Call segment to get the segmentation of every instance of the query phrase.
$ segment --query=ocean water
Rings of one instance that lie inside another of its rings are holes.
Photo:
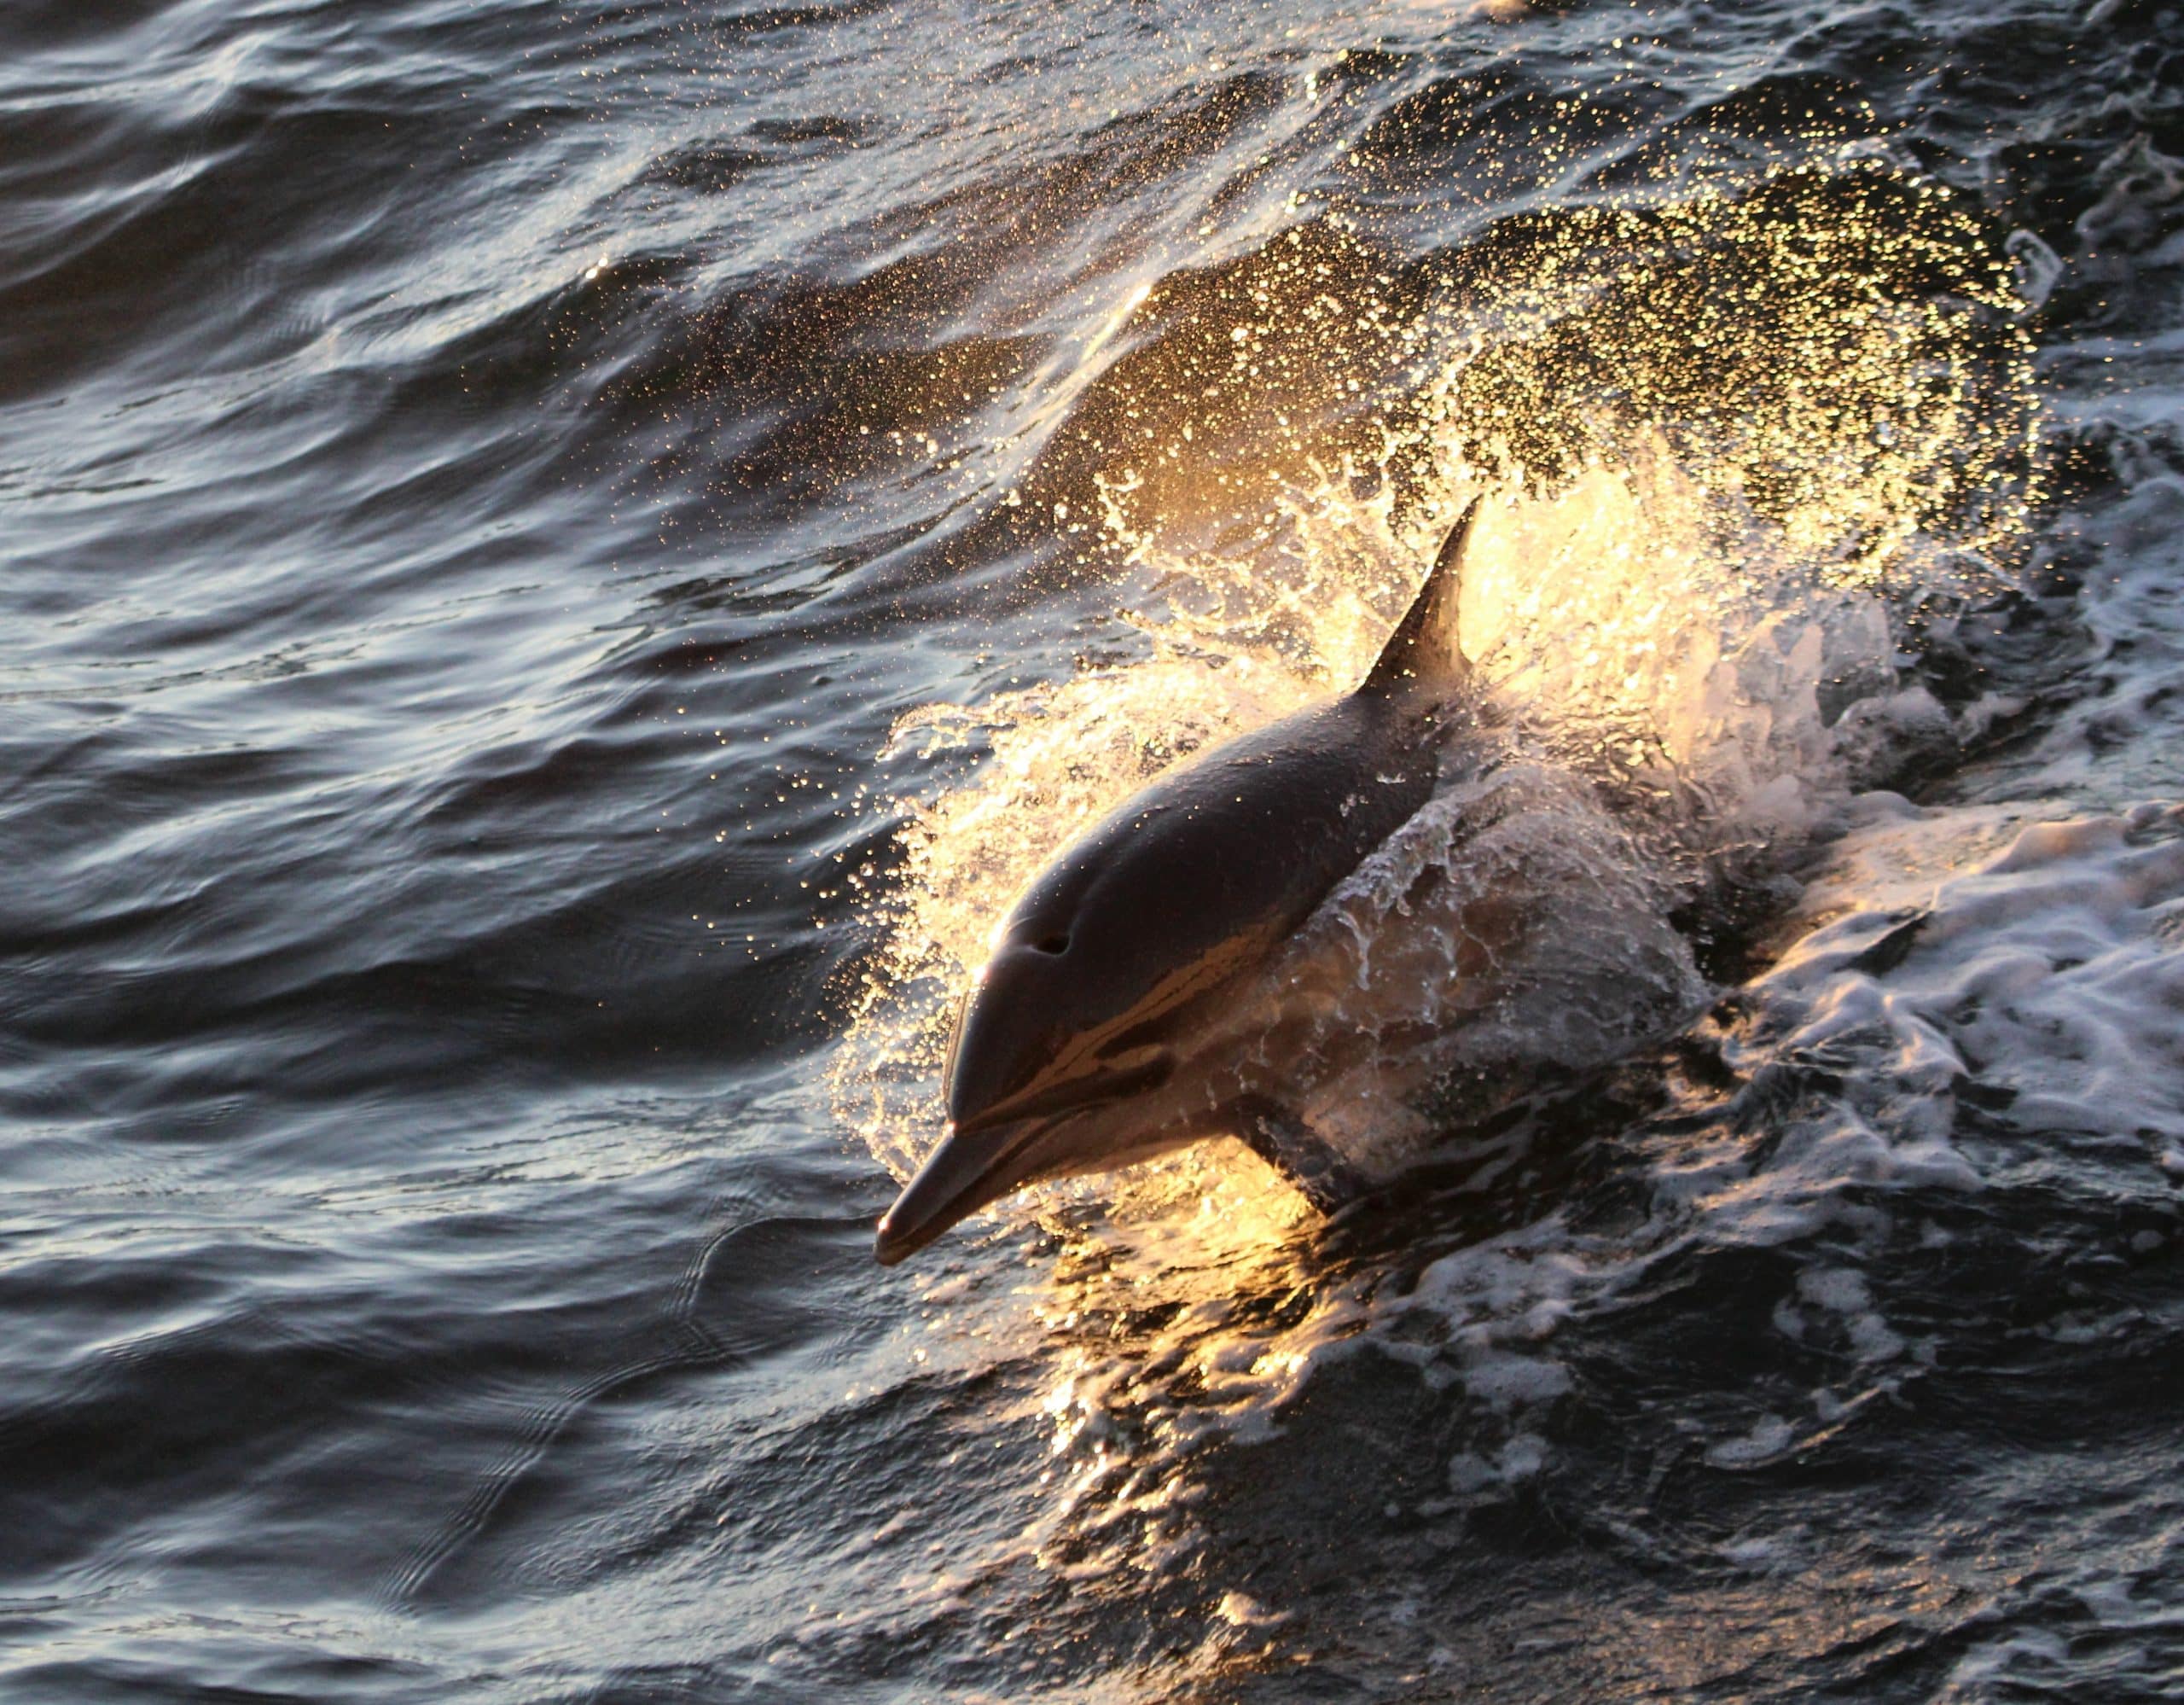
[[[1169,3],[10,0],[0,23],[0,1699],[32,1701],[2158,1700],[2184,1678],[2184,7],[2156,0]],[[1315,1116],[1385,1188],[1327,1225],[1229,1148],[1004,1204],[898,1270],[872,1262],[872,1224],[936,1132],[939,1027],[1013,890],[1081,823],[1190,752],[1356,679],[1459,505],[1487,498],[1461,618],[1496,707],[1493,765],[1449,784],[1308,926],[1279,975],[1315,996],[1290,1052]]]

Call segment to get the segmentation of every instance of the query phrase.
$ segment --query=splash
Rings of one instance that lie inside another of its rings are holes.
[[[1112,805],[1190,755],[1354,684],[1376,654],[1456,513],[1484,493],[1459,615],[1496,720],[1427,806],[1333,894],[1236,1009],[1237,1045],[1278,1050],[1311,1120],[1365,1170],[1393,1174],[1463,1129],[1462,1181],[1438,1175],[1399,1259],[1312,1236],[1303,1204],[1237,1144],[1211,1143],[1116,1177],[1042,1188],[995,1210],[1006,1227],[1038,1227],[1021,1341],[1034,1346],[1050,1464],[1038,1510],[1010,1555],[1080,1603],[1142,1593],[1156,1576],[1208,1613],[1189,1673],[1214,1679],[1278,1661],[1286,1624],[1221,1569],[1221,1440],[1273,1440],[1318,1375],[1369,1352],[1467,1399],[1443,1481],[1419,1487],[1419,1517],[1507,1500],[1554,1465],[1552,1411],[1574,1379],[1558,1335],[1687,1233],[1666,1194],[1636,1231],[1566,1213],[1568,1159],[1509,1103],[1557,1071],[1612,1062],[1682,1027],[1710,993],[1687,932],[1720,887],[1763,878],[1908,756],[1960,736],[1968,710],[1937,703],[1906,667],[1925,627],[2009,586],[2036,481],[2030,372],[2007,275],[1969,214],[1882,166],[1850,161],[1654,207],[1517,220],[1406,274],[1353,238],[1278,239],[1231,290],[1157,288],[1101,337],[1118,358],[1077,404],[1106,446],[1067,520],[1093,527],[1115,612],[1100,661],[1070,677],[904,717],[892,745],[954,763],[958,781],[903,805],[902,873],[870,920],[884,943],[857,998],[831,1082],[839,1116],[892,1169],[907,1173],[938,1132],[944,1022],[1008,903],[1057,851]],[[1842,1283],[1838,1314],[1879,1344],[1889,1329]],[[1321,1382],[1327,1403],[1370,1400],[1364,1378]]]
[[[1362,242],[1273,245],[1250,290],[1203,297],[1161,335],[1141,334],[1093,406],[1099,417],[1159,422],[1168,439],[1127,438],[1095,475],[1107,559],[1125,593],[1130,660],[902,721],[895,748],[985,751],[962,786],[905,806],[903,880],[874,916],[886,944],[857,999],[832,1079],[837,1113],[892,1169],[908,1172],[938,1130],[942,1015],[973,974],[1009,899],[1079,830],[1170,765],[1355,682],[1378,649],[1453,515],[1476,492],[1490,496],[1466,579],[1461,621],[1496,715],[1462,772],[1329,899],[1261,987],[1239,998],[1240,1025],[1291,1063],[1307,1111],[1362,1165],[1391,1172],[1448,1127],[1506,1103],[1541,1069],[1600,1064],[1677,1024],[1705,992],[1676,916],[1727,871],[1762,870],[1918,742],[1951,736],[1950,715],[1901,672],[1920,623],[2003,587],[2035,484],[2031,383],[2006,266],[1963,209],[1876,162],[1849,160],[1656,207],[1515,219],[1408,280],[1374,270]],[[1380,352],[1363,391],[1403,397],[1363,432],[1347,405],[1305,420],[1262,391],[1310,363],[1345,288],[1412,299],[1409,319],[1378,299],[1342,335],[1346,353]],[[1279,1186],[1216,1149],[1131,1180],[1035,1192],[1035,1212],[1101,1202],[1128,1222],[1203,1196],[1208,1167],[1257,1207],[1240,1219],[1280,1236]],[[1241,421],[1279,422],[1259,482],[1243,477]],[[1177,395],[1200,397],[1209,417],[1177,420]],[[1195,444],[1217,476],[1189,478]]]

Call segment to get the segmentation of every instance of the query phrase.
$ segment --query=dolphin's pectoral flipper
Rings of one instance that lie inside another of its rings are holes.
[[[1234,1112],[1239,1138],[1278,1172],[1322,1215],[1332,1215],[1367,1193],[1365,1184],[1347,1161],[1297,1115],[1270,1100],[1254,1098],[1238,1104]]]

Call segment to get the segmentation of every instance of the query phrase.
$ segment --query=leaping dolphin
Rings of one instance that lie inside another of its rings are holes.
[[[1327,1212],[1356,1188],[1341,1161],[1283,1102],[1281,1084],[1222,1022],[1225,1008],[1339,884],[1433,795],[1443,746],[1476,715],[1456,620],[1463,557],[1479,504],[1474,498],[1443,544],[1432,572],[1369,672],[1353,691],[1226,743],[1162,777],[1118,807],[1051,862],[1009,912],[990,958],[958,1010],[944,1074],[948,1120],[943,1139],[879,1223],[875,1254],[881,1264],[898,1263],[979,1209],[1031,1183],[1123,1167],[1217,1135],[1240,1136]]]

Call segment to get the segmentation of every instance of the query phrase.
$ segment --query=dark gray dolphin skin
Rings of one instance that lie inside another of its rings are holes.
[[[883,1265],[902,1260],[979,1208],[1031,1183],[1124,1167],[1216,1135],[1240,1135],[1326,1211],[1353,1188],[1337,1158],[1281,1104],[1280,1085],[1258,1082],[1220,1027],[1225,1004],[1336,887],[1432,795],[1443,737],[1471,719],[1455,615],[1462,558],[1478,505],[1475,498],[1448,537],[1422,589],[1363,682],[1353,691],[1221,746],[1161,777],[1113,811],[1048,865],[1008,914],[992,956],[958,1013],[945,1070],[948,1122],[943,1139],[879,1224],[875,1254]]]

